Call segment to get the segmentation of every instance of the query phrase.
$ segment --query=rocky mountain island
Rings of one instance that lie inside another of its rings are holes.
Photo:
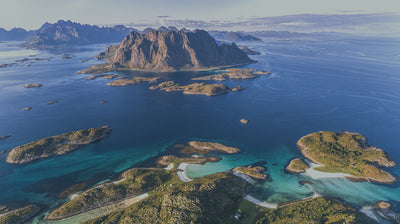
[[[89,25],[77,23],[70,21],[59,20],[58,22],[53,24],[49,23],[43,24],[41,28],[35,32],[35,33],[23,46],[30,48],[37,49],[44,49],[53,48],[61,46],[74,45],[79,45],[103,43],[107,43],[118,42],[120,41],[133,30],[124,26],[120,25],[112,27],[99,27],[95,25]]]
[[[248,57],[244,51],[239,48],[233,43],[229,45],[227,44],[218,45],[215,40],[205,30],[199,30],[189,31],[183,29],[179,31],[168,29],[166,31],[160,30],[151,30],[141,34],[135,31],[131,32],[120,44],[111,46],[103,52],[96,56],[97,59],[106,60],[106,64],[95,65],[78,73],[99,73],[124,69],[132,69],[152,71],[198,70],[252,63],[256,62]]]

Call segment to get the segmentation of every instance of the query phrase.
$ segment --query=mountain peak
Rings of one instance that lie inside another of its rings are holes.
[[[171,71],[182,70],[203,69],[252,63],[254,62],[240,49],[235,44],[218,46],[213,38],[206,31],[197,29],[192,32],[188,32],[172,30],[168,31],[161,31],[152,29],[145,33],[132,32],[118,45],[114,45],[110,47],[104,52],[97,56],[97,58],[106,60],[107,64],[97,65],[83,72],[98,72],[100,67],[107,70],[124,69],[132,69],[158,71]]]

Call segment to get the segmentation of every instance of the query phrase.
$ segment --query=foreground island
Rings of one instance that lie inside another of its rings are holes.
[[[373,146],[368,145],[366,138],[360,134],[347,132],[338,132],[320,131],[302,137],[297,143],[298,148],[307,159],[314,163],[322,165],[313,169],[324,172],[349,174],[352,176],[347,178],[354,181],[370,181],[387,184],[394,183],[397,179],[395,176],[381,169],[381,167],[394,167],[396,164],[383,150]]]
[[[36,205],[32,204],[25,207],[17,209],[7,212],[3,214],[0,213],[0,223],[3,224],[17,224],[24,223],[40,211],[40,208]]]
[[[100,140],[106,137],[112,131],[111,127],[107,126],[102,126],[104,127],[93,128],[76,131],[46,138],[31,142],[14,148],[8,153],[6,161],[12,164],[23,164],[31,162],[40,159],[46,158],[57,155],[62,155],[77,149],[81,146],[95,142]]]

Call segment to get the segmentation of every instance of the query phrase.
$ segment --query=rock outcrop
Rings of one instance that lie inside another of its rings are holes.
[[[248,124],[249,122],[249,120],[245,119],[240,119],[240,122],[243,124]]]
[[[144,34],[140,34],[135,31],[131,33],[118,45],[114,45],[110,47],[104,52],[96,56],[97,59],[106,60],[107,64],[95,65],[85,70],[79,72],[82,73],[95,73],[111,71],[119,69],[132,69],[154,71],[198,70],[199,69],[205,69],[243,64],[254,63],[246,54],[234,44],[229,45],[225,44],[218,46],[215,40],[205,30],[196,30],[190,32],[171,30],[165,31],[151,30]]]
[[[232,171],[238,173],[244,174],[251,177],[252,179],[257,180],[265,180],[269,177],[267,176],[269,175],[262,173],[267,170],[265,167],[261,166],[256,166],[251,165],[247,166],[240,166],[233,169]]]
[[[36,87],[37,88],[42,86],[42,84],[24,84],[24,87],[27,88],[31,88]]]
[[[25,144],[14,148],[9,152],[7,157],[6,162],[13,164],[23,164],[31,162],[39,159],[46,158],[52,156],[58,155],[62,155],[77,149],[81,146],[95,142],[100,140],[106,137],[112,131],[111,127],[107,126],[101,127],[81,130],[69,133],[66,133],[59,135],[42,139]]]
[[[291,160],[289,164],[286,166],[285,170],[288,172],[292,174],[297,173],[303,173],[307,170],[306,169],[310,168],[308,164],[301,159],[300,158],[296,158],[292,160]]]

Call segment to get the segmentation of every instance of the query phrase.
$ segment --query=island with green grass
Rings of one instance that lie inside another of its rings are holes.
[[[180,152],[184,154],[191,154],[195,153],[200,154],[205,154],[213,151],[216,152],[231,154],[239,153],[240,149],[239,148],[227,146],[220,143],[214,142],[193,141],[190,141],[185,144],[178,144],[173,146],[174,148],[179,149]]]
[[[46,158],[57,155],[63,155],[70,152],[75,150],[80,147],[100,140],[104,138],[111,133],[112,129],[108,126],[86,129],[63,134],[42,139],[25,144],[14,148],[8,153],[6,161],[12,164],[23,164],[31,162],[40,159]]]
[[[381,168],[392,167],[397,164],[389,157],[385,151],[376,147],[368,145],[367,139],[362,135],[357,133],[343,132],[320,131],[302,137],[297,143],[298,148],[307,159],[314,163],[323,165],[313,169],[324,172],[337,173],[345,173],[351,175],[350,180],[359,181],[365,180],[375,182],[388,184],[393,183],[398,179],[394,176]]]
[[[246,68],[228,68],[230,69],[221,70],[219,71],[223,73],[218,73],[218,74],[199,77],[194,78],[191,80],[200,80],[207,81],[211,80],[218,81],[226,81],[228,78],[233,80],[246,79],[252,79],[260,77],[262,75],[269,75],[270,73],[271,72],[263,71],[258,71],[254,69]]]
[[[50,213],[47,217],[48,220],[57,220],[61,219],[104,206],[122,201],[126,199],[135,197],[150,191],[162,184],[163,184],[172,180],[174,176],[172,171],[168,171],[163,169],[151,168],[132,168],[122,173],[119,180],[112,182],[108,182],[94,187],[84,192]]]
[[[196,179],[190,182],[183,182],[170,185],[165,185],[156,189],[151,195],[143,200],[124,209],[87,222],[85,224],[104,223],[237,223],[233,216],[236,212],[242,200],[242,192],[247,184],[240,178],[230,173],[219,173]]]
[[[32,204],[25,207],[9,211],[3,214],[0,214],[0,223],[3,224],[19,224],[24,223],[31,218],[40,211],[40,208],[36,205]]]
[[[345,202],[334,199],[319,197],[280,206],[276,209],[271,209],[253,205],[249,205],[250,209],[248,207],[245,215],[255,217],[248,223],[261,224],[267,224],[272,223],[276,224],[299,223],[336,223],[357,224],[361,223],[366,224],[378,223]]]
[[[192,95],[200,95],[213,96],[227,93],[231,91],[232,90],[228,87],[222,84],[214,84],[194,83],[186,85],[179,85],[172,81],[166,81],[154,86],[151,86],[150,89],[156,89],[168,92],[182,92],[183,94]]]

